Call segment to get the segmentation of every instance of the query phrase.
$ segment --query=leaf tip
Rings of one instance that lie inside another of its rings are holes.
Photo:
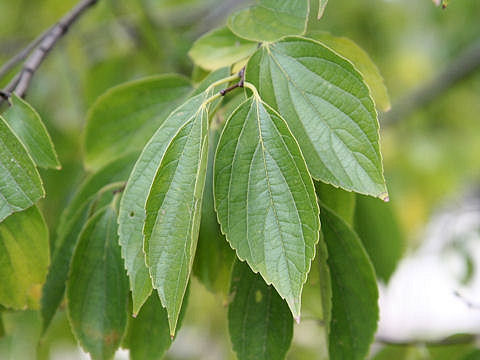
[[[300,316],[294,316],[294,319],[297,324],[300,324]]]
[[[385,202],[389,202],[390,201],[388,193],[383,193],[379,195],[379,198]]]

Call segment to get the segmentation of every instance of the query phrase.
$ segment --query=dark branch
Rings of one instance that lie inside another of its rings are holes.
[[[374,342],[386,345],[399,346],[414,346],[423,345],[431,347],[452,345],[469,344],[475,342],[477,336],[472,334],[460,334],[462,335],[457,335],[436,341],[428,340],[423,341],[421,340],[401,341],[387,338],[383,337],[376,337]]]
[[[21,70],[10,82],[3,91],[4,96],[0,97],[0,105],[13,93],[20,97],[24,96],[30,84],[32,77],[43,61],[51,50],[56,44],[65,34],[73,23],[77,21],[86,10],[98,2],[98,0],[81,0],[74,8],[65,15],[54,25],[36,39],[23,50],[15,56],[2,67],[0,71],[0,78],[6,74],[12,68],[17,64],[26,58]]]
[[[223,97],[224,96],[231,91],[237,88],[243,87],[244,86],[245,78],[245,66],[239,71],[238,75],[240,79],[239,82],[238,82],[227,88],[220,91],[220,93]]]
[[[395,104],[390,112],[384,114],[381,120],[382,125],[389,125],[397,122],[407,117],[420,108],[421,108],[433,101],[450,88],[456,85],[457,83],[471,75],[480,68],[480,41],[479,40],[449,64],[439,75],[429,82],[406,96]]]

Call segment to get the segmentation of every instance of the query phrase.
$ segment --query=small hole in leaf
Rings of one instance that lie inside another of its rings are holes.
[[[134,211],[131,211],[129,214],[130,218],[133,218],[135,214]]]

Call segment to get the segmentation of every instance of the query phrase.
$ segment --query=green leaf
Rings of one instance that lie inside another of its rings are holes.
[[[384,112],[390,110],[391,106],[387,90],[385,86],[384,81],[377,67],[366,52],[353,41],[344,37],[336,37],[327,32],[309,32],[307,36],[317,40],[351,62],[362,75],[365,82],[368,86],[371,92],[372,97],[378,108]]]
[[[207,169],[202,205],[202,213],[197,248],[193,268],[193,272],[201,282],[205,285],[207,289],[213,292],[222,291],[227,294],[230,281],[230,276],[235,254],[229,245],[218,224],[214,208],[213,185],[213,173],[214,157],[219,138],[219,134],[218,130],[214,129],[209,131],[209,151]]]
[[[137,151],[141,150],[153,133],[165,120],[171,111],[183,101],[192,89],[189,80],[179,75],[162,75],[153,77],[144,78],[114,87],[98,98],[89,111],[87,118],[84,143],[85,153],[85,162],[88,167],[98,169],[113,159],[132,151]]]
[[[379,197],[383,199],[387,197],[380,152],[377,115],[368,88],[364,83],[361,75],[350,63],[316,41],[298,37],[287,37],[278,42],[271,44],[266,43],[251,57],[246,69],[246,79],[257,87],[262,99],[280,113],[285,119],[300,145],[311,175],[316,179],[345,189]]]
[[[112,183],[99,190],[98,193],[92,195],[88,198],[85,201],[69,219],[62,230],[58,233],[57,238],[56,247],[52,257],[52,262],[48,272],[46,281],[42,290],[41,307],[41,311],[43,323],[43,332],[45,332],[49,326],[51,321],[62,301],[74,248],[76,245],[80,234],[87,220],[99,209],[111,202],[114,195],[114,191],[118,190],[123,186],[122,183]]]
[[[206,107],[202,104],[198,107],[196,112],[190,114],[188,121],[183,124],[171,140],[162,158],[148,195],[146,206],[146,216],[143,230],[144,236],[144,249],[146,256],[146,261],[152,280],[153,286],[157,291],[164,306],[167,310],[171,335],[175,335],[175,330],[183,299],[188,283],[194,259],[199,230],[208,151],[208,116]]]
[[[258,0],[256,5],[247,8],[234,13],[228,18],[228,26],[236,36],[249,40],[262,42],[265,41],[274,41],[286,35],[297,35],[305,33],[309,10],[309,0],[290,0],[286,1],[268,0]]]
[[[145,303],[136,318],[129,318],[127,333],[124,340],[124,344],[130,351],[130,360],[160,360],[171,345],[173,341],[170,335],[167,313],[156,294],[152,294]],[[185,314],[189,290],[187,289],[177,325],[177,331],[180,326]]]
[[[120,253],[118,242],[116,218],[116,212],[112,206],[107,206],[97,212],[88,222],[81,234],[72,261],[67,288],[68,313],[73,333],[84,349],[91,354],[92,360],[112,358],[121,341],[126,328],[127,314],[128,283]]]
[[[350,225],[353,225],[356,198],[354,193],[346,191],[318,181],[313,182],[315,186],[315,190],[320,201],[332,210]]]
[[[12,213],[20,211],[30,207],[45,195],[41,179],[33,161],[20,141],[14,133],[6,121],[0,115],[0,215],[0,222]]]
[[[231,65],[250,56],[256,49],[258,45],[254,42],[248,41],[238,37],[231,32],[227,27],[223,27],[211,31],[200,38],[194,43],[189,53],[190,58],[198,65],[207,70],[215,70],[222,67]]]
[[[38,113],[26,102],[14,94],[11,97],[12,105],[4,114],[5,119],[15,133],[26,148],[28,152],[37,166],[45,168],[51,168],[60,169],[61,167],[53,144],[45,126],[42,121]]]
[[[355,213],[355,228],[374,266],[377,276],[387,283],[403,254],[405,247],[405,241],[390,203],[385,203],[373,198],[358,195]]]
[[[233,112],[226,124],[220,139],[216,154],[214,187],[216,208],[223,232],[241,260],[246,260],[253,270],[260,273],[268,284],[272,283],[282,298],[286,300],[295,318],[299,319],[302,287],[306,280],[314,254],[314,247],[318,239],[319,228],[318,209],[312,181],[299,148],[283,119],[255,95],[248,99]]]
[[[329,352],[331,360],[342,359],[365,359],[368,353],[370,345],[373,341],[378,319],[378,291],[373,267],[358,237],[345,222],[326,207],[321,206],[321,216],[322,230],[328,251],[328,263],[331,275],[332,291],[332,314],[329,339]]]
[[[133,304],[133,313],[137,314],[141,307],[152,291],[152,283],[145,262],[145,256],[143,250],[143,225],[146,217],[145,210],[148,195],[161,162],[168,146],[177,133],[178,129],[191,122],[202,105],[204,98],[204,94],[200,94],[187,101],[170,115],[159,128],[146,145],[137,161],[129,178],[120,204],[119,217],[119,234],[122,253],[129,278]]]
[[[50,259],[49,252],[49,240],[48,229],[42,215],[35,205],[24,211],[16,213],[10,216],[0,224],[0,304],[9,308],[20,309],[31,307],[36,308],[38,304],[37,294],[45,279]]]
[[[232,274],[231,287],[230,292],[233,299],[229,305],[228,313],[229,331],[234,350],[240,360],[279,360],[284,359],[291,343],[293,332],[293,320],[287,305],[272,286],[268,286],[259,274],[254,274],[246,263],[236,261]]]

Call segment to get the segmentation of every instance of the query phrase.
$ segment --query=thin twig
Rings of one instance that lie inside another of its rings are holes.
[[[231,91],[235,89],[240,87],[244,87],[245,77],[245,66],[239,71],[238,75],[240,79],[237,83],[234,84],[227,88],[220,91],[221,96],[224,96]]]
[[[98,2],[98,0],[81,0],[75,7],[64,16],[44,34],[40,36],[41,42],[36,40],[10,61],[5,64],[4,68],[12,67],[19,62],[23,60],[21,56],[25,57],[24,53],[30,54],[26,59],[20,71],[10,82],[2,92],[8,97],[12,92],[20,97],[24,96],[30,84],[32,77],[43,61],[51,50],[56,44],[65,34],[73,23],[89,8]],[[5,101],[4,97],[0,97],[0,105]],[[8,65],[10,63],[14,65]]]

